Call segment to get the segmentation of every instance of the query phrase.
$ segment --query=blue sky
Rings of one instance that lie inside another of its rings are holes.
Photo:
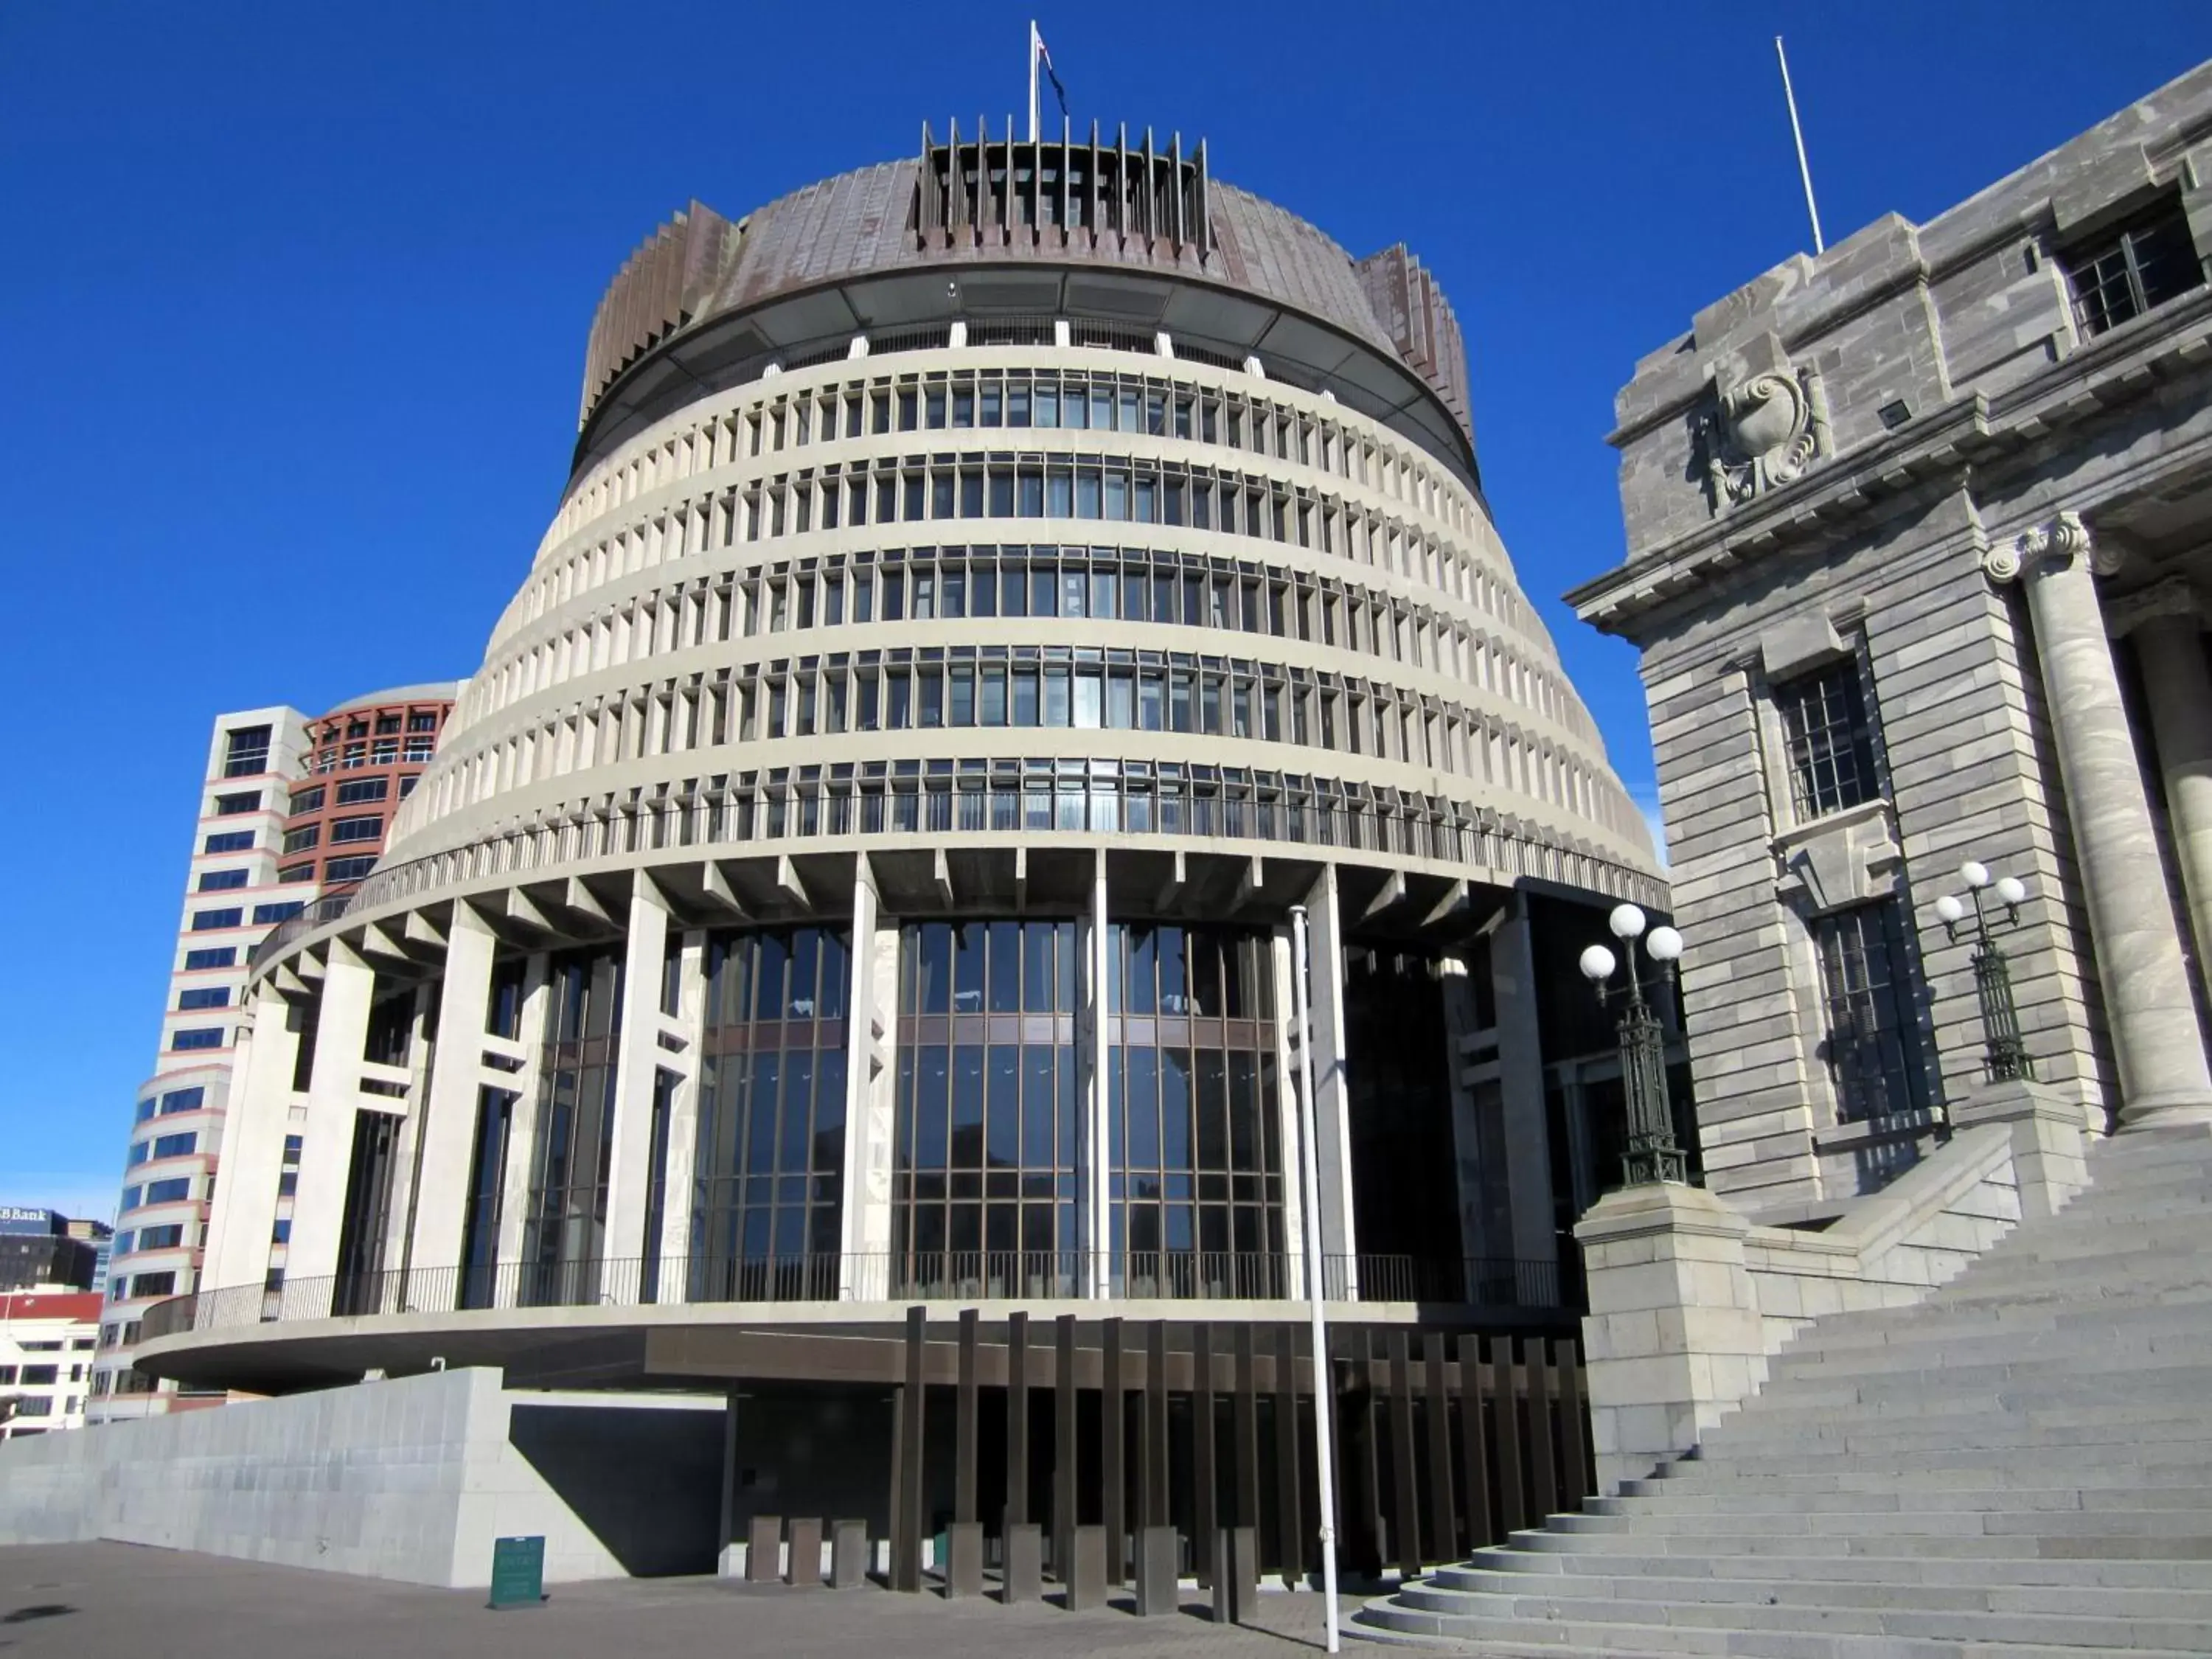
[[[921,125],[1019,110],[1028,6],[580,4],[128,5],[84,1],[0,15],[0,198],[9,223],[0,302],[10,396],[0,422],[10,487],[0,529],[11,607],[0,681],[20,733],[45,734],[11,768],[0,829],[15,893],[0,985],[16,1030],[0,1080],[0,1200],[109,1212],[135,1086],[150,1066],[209,719],[219,710],[283,702],[314,710],[368,689],[469,672],[556,502],[572,437],[585,328],[609,276],[653,226],[694,196],[732,216],[823,175],[915,149]],[[1555,596],[1620,556],[1610,401],[1638,359],[1686,326],[1692,312],[1809,243],[1771,40],[1787,33],[1825,228],[1836,240],[1887,210],[1929,216],[2212,54],[2212,8],[2139,0],[2114,28],[2086,27],[2079,4],[1315,4],[1038,10],[1076,117],[1207,138],[1216,173],[1313,218],[1357,255],[1404,240],[1441,276],[1468,336],[1485,477],[1504,537],[1632,791],[1650,796],[1650,760],[1632,652],[1574,623]]]

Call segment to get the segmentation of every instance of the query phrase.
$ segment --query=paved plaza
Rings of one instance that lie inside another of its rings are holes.
[[[1139,1620],[1123,1607],[1072,1615],[1053,1606],[1001,1607],[993,1601],[948,1602],[933,1595],[897,1596],[872,1586],[858,1591],[795,1590],[700,1578],[612,1581],[557,1586],[538,1609],[491,1613],[481,1591],[449,1590],[106,1542],[0,1549],[0,1654],[12,1659],[132,1654],[137,1659],[238,1659],[241,1656],[298,1652],[319,1659],[656,1659],[751,1652],[779,1656],[1285,1656],[1321,1651],[1322,1603],[1317,1594],[1264,1595],[1257,1628],[1215,1627],[1194,1595],[1181,1617]]]

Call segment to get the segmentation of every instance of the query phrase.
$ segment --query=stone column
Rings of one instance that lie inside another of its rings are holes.
[[[1556,1266],[1559,1250],[1533,947],[1526,893],[1515,894],[1510,915],[1492,937],[1492,978],[1498,1036],[1498,1064],[1510,1218],[1510,1254],[1518,1261]]]
[[[261,1282],[268,1270],[282,1168],[283,1142],[291,1129],[292,1084],[301,1036],[291,1029],[293,1007],[272,986],[263,986],[255,1000],[251,1032],[234,1067],[228,1097],[219,1170],[219,1198],[211,1208],[199,1288],[219,1289]]]
[[[1087,992],[1085,1043],[1088,1059],[1085,1097],[1081,1233],[1085,1255],[1081,1293],[1097,1299],[1112,1297],[1117,1262],[1111,1258],[1109,1050],[1114,1009],[1106,853],[1103,848],[1096,854],[1091,904],[1085,933]]]
[[[286,1272],[287,1283],[308,1282],[298,1295],[303,1304],[292,1316],[311,1316],[326,1307],[329,1282],[335,1276],[353,1148],[356,1114],[359,1108],[361,1076],[375,978],[373,969],[350,948],[333,939],[322,981]]]
[[[426,1276],[415,1305],[429,1307],[429,1298],[441,1289],[448,1299],[458,1295],[461,1249],[477,1121],[483,1034],[487,1023],[495,940],[489,925],[464,901],[453,905],[439,994],[437,1037],[418,1132],[422,1140],[422,1175],[415,1212],[412,1261]]]
[[[1308,970],[1320,1210],[1324,1256],[1341,1259],[1335,1266],[1324,1260],[1323,1276],[1332,1292],[1346,1300],[1358,1300],[1357,1244],[1352,1201],[1343,984],[1344,942],[1336,867],[1328,864],[1309,895]]]
[[[2162,878],[2154,832],[2095,586],[2090,537],[2077,514],[2069,512],[1984,555],[1984,568],[1996,580],[2020,580],[2026,592],[2045,687],[2045,701],[2066,800],[2120,1085],[2123,1128],[2212,1120],[2212,1080],[2169,897]]]
[[[2166,789],[2171,837],[2192,922],[2199,974],[2212,992],[2212,674],[2207,671],[2197,602],[2186,583],[2174,578],[2107,607],[2115,633],[2131,635],[2143,675],[2155,757]]]
[[[661,1002],[670,915],[667,905],[649,878],[641,873],[635,878],[628,910],[611,1143],[608,1169],[609,1194],[600,1292],[623,1306],[640,1300],[639,1271],[646,1254],[645,1237],[652,1183],[653,1118],[658,1085]]]
[[[879,895],[866,854],[857,861],[852,913],[845,1148],[841,1200],[840,1295],[844,1300],[881,1301],[887,1296],[891,1280],[895,1115],[887,1058],[895,1031],[897,987],[897,934],[894,925],[879,935]]]

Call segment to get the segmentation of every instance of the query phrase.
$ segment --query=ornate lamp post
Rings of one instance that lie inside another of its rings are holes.
[[[2019,907],[2028,895],[2024,884],[2010,875],[1994,879],[1986,866],[1972,859],[1961,865],[1959,874],[1971,896],[1975,949],[1972,960],[1986,1043],[1985,1063],[1990,1081],[2033,1080],[2033,1067],[2021,1036],[2007,958],[1996,942],[1984,896],[1990,890],[2004,908],[2003,926],[2017,925]],[[1954,940],[1966,918],[1967,906],[1954,895],[1937,897],[1934,909]]]
[[[1590,981],[1601,1006],[1609,1006],[1617,996],[1626,1000],[1618,1025],[1629,1128],[1628,1147],[1624,1158],[1625,1182],[1630,1186],[1686,1180],[1686,1158],[1675,1143],[1666,1079],[1663,1030],[1646,996],[1635,963],[1634,941],[1646,934],[1647,917],[1638,906],[1624,903],[1613,909],[1607,925],[1628,956],[1625,989],[1610,984],[1618,964],[1613,951],[1602,945],[1589,945],[1579,958],[1580,971]],[[1682,935],[1670,926],[1650,928],[1644,947],[1655,965],[1654,985],[1672,975],[1683,950]]]

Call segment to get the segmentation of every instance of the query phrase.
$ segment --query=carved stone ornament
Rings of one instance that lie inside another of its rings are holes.
[[[1702,417],[1700,434],[1713,515],[1720,516],[1802,476],[1814,462],[1832,453],[1826,398],[1818,371],[1809,367],[1794,374],[1784,368],[1759,374],[1717,392],[1717,406]]]
[[[2033,566],[2045,563],[2061,568],[2086,554],[2093,574],[2109,576],[2119,568],[2124,558],[2120,549],[2097,544],[2077,513],[2069,510],[2062,512],[2047,523],[2031,527],[2012,542],[1992,544],[1983,552],[1981,562],[1987,576],[2000,583],[2011,582]]]
[[[2152,585],[2127,594],[2105,599],[2101,605],[2108,632],[2114,637],[2123,637],[2145,623],[2160,618],[2179,617],[2203,620],[2206,610],[2191,584],[2181,576],[2171,576]]]

